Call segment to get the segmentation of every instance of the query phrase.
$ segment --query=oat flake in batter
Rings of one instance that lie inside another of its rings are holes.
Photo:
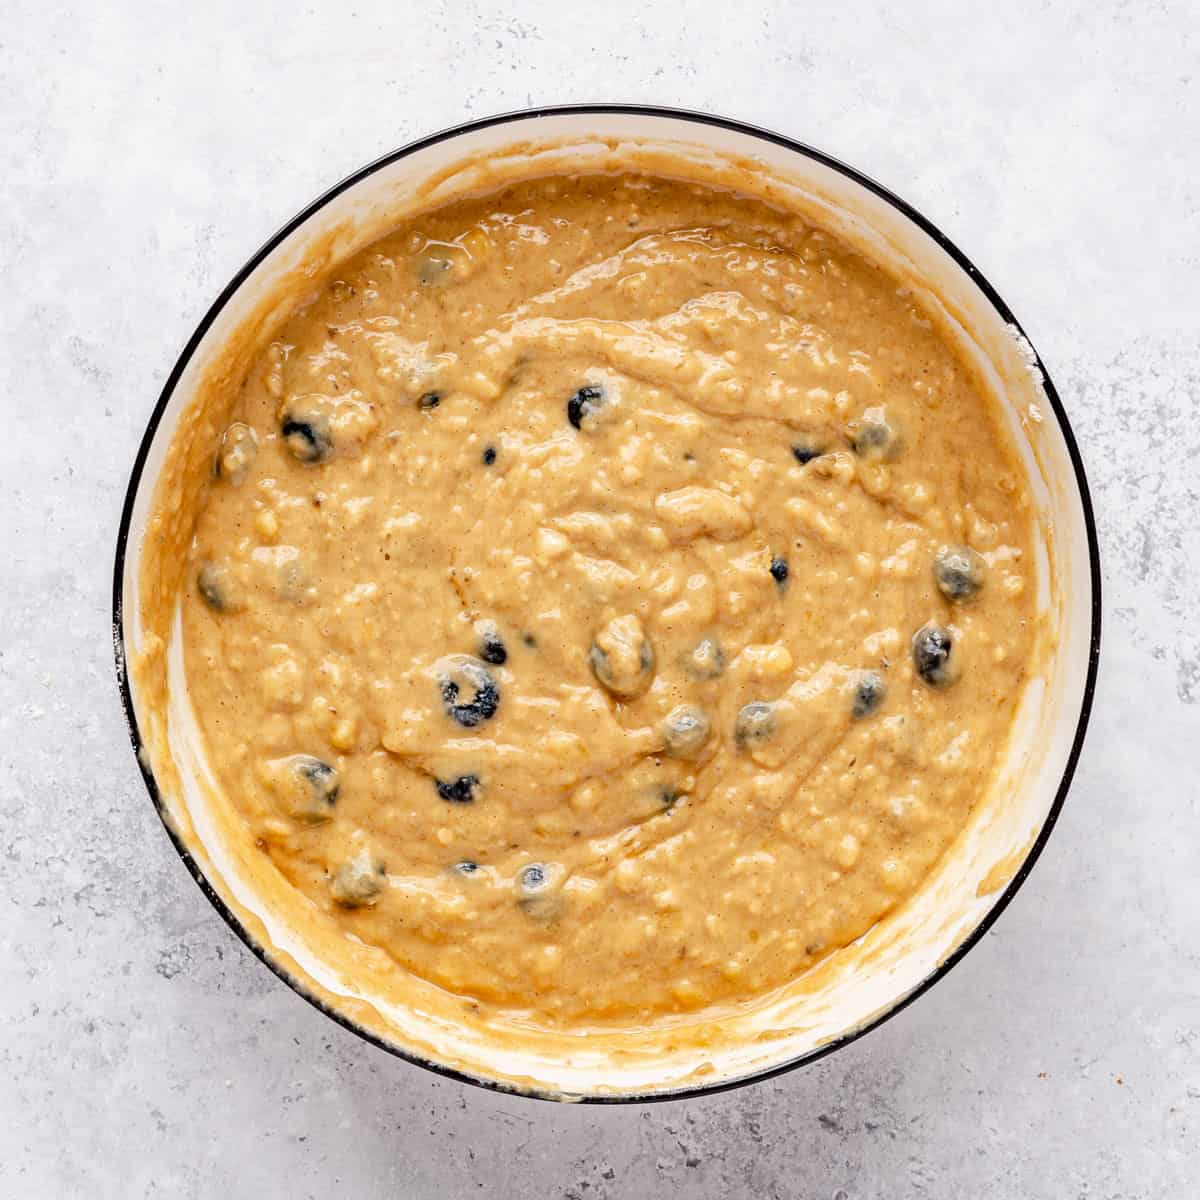
[[[660,178],[589,176],[532,181],[416,217],[354,259],[277,334],[247,379],[202,498],[182,612],[189,688],[214,763],[254,842],[304,897],[356,937],[445,989],[550,1025],[628,1023],[760,996],[859,935],[917,889],[985,793],[1006,739],[1031,648],[1031,516],[1022,476],[979,385],[905,288],[827,233],[752,199]]]

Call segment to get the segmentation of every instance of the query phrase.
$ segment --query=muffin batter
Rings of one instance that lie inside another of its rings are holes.
[[[989,787],[1032,653],[1031,515],[1023,479],[979,384],[903,286],[829,234],[760,201],[686,183],[631,175],[539,179],[418,216],[343,266],[284,326],[246,377],[202,495],[181,614],[190,693],[214,764],[254,843],[298,892],[351,935],[450,992],[544,1025],[630,1024],[763,995],[858,936],[918,888]]]

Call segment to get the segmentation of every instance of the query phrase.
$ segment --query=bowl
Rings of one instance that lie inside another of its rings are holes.
[[[1012,313],[967,257],[913,208],[859,172],[790,138],[716,116],[641,106],[590,105],[540,109],[474,121],[418,140],[362,168],[307,206],[250,258],[207,311],[166,380],[133,464],[117,539],[113,607],[117,676],[130,733],[148,791],[184,864],[219,913],[268,968],[333,1020],[401,1058],[472,1083],[545,1098],[614,1102],[670,1098],[730,1088],[807,1063],[847,1044],[910,1003],[950,970],[989,928],[1026,878],[1055,824],[1079,754],[1093,696],[1099,647],[1100,579],[1096,532],[1082,462],[1065,413],[1042,363]],[[497,1039],[454,998],[416,980],[402,1005],[385,996],[359,946],[313,949],[290,920],[286,883],[264,879],[217,819],[220,803],[187,698],[177,616],[149,628],[150,593],[172,594],[147,531],[152,502],[165,505],[180,537],[188,535],[187,494],[172,475],[182,457],[212,443],[201,398],[244,371],[252,351],[328,268],[374,240],[407,213],[460,193],[554,170],[607,170],[628,166],[698,177],[750,190],[811,215],[900,277],[931,305],[993,394],[1027,473],[1035,500],[1038,606],[1050,635],[1043,671],[1026,687],[994,786],[918,893],[868,932],[759,1004],[680,1019],[669,1029],[630,1028],[585,1036],[525,1029]]]

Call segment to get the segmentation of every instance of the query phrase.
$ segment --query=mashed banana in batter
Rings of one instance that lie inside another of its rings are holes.
[[[558,1027],[640,1022],[762,996],[861,934],[917,889],[987,791],[1027,674],[1032,641],[1032,515],[1024,479],[981,384],[898,280],[802,217],[720,189],[635,175],[543,178],[420,214],[351,260],[273,336],[244,381],[201,493],[181,608],[189,691],[214,765],[252,844],[295,888],[298,909],[321,913],[410,972],[476,1004]]]

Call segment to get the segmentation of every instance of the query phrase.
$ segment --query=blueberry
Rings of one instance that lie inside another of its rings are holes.
[[[241,482],[256,457],[258,445],[256,434],[250,426],[242,422],[234,422],[227,428],[222,436],[214,464],[214,473],[219,477],[226,479],[235,484]]]
[[[741,747],[765,741],[774,734],[776,727],[775,707],[772,703],[756,701],[747,704],[740,709],[736,717],[734,733],[736,744]]]
[[[473,860],[467,859],[463,859],[453,864],[451,869],[461,876],[470,877],[476,875],[480,869],[479,864]]]
[[[418,409],[428,411],[436,408],[441,403],[442,397],[441,393],[437,391],[430,391],[423,394],[418,401]]]
[[[331,892],[334,900],[343,907],[354,908],[372,904],[386,884],[386,870],[383,864],[365,849],[341,865],[336,872],[331,883]]]
[[[707,741],[711,731],[711,723],[703,710],[691,705],[678,705],[668,715],[662,727],[666,753],[676,758],[690,758],[697,754]]]
[[[210,608],[218,612],[225,611],[227,606],[227,591],[226,586],[227,569],[211,562],[205,562],[199,569],[196,580],[199,593]]]
[[[770,573],[776,583],[782,587],[787,581],[789,576],[789,567],[786,558],[780,557],[774,557],[770,565]]]
[[[931,686],[938,688],[948,687],[957,680],[959,673],[958,657],[955,651],[955,641],[951,631],[930,622],[917,631],[912,640],[912,653],[914,665],[921,678]]]
[[[855,687],[852,704],[852,715],[858,719],[864,718],[874,713],[882,704],[886,696],[886,683],[876,671],[865,671],[860,674]]]
[[[280,429],[287,448],[298,461],[311,465],[325,461],[333,452],[333,442],[328,415],[319,405],[306,398],[297,398],[283,412]]]
[[[339,790],[338,772],[332,767],[316,757],[307,755],[295,755],[292,760],[294,769],[330,806],[336,801]]]
[[[464,727],[473,728],[494,716],[500,703],[500,692],[497,684],[482,662],[465,655],[458,655],[444,660],[438,674],[441,694],[447,715]],[[463,699],[464,690],[470,690],[470,699]]]
[[[632,699],[644,692],[653,678],[655,667],[655,657],[652,645],[636,616],[628,615],[612,619],[596,636],[589,653],[589,661],[595,678],[610,692],[622,699]]]
[[[230,567],[226,563],[206,561],[199,567],[196,578],[197,589],[208,606],[216,612],[229,613],[240,611],[245,605]]]
[[[902,448],[902,433],[898,424],[890,415],[884,405],[867,408],[858,420],[852,422],[848,431],[851,445],[857,455],[865,459],[876,461],[891,461],[897,458]]]
[[[577,430],[581,429],[583,420],[602,406],[606,400],[604,390],[600,385],[590,384],[581,387],[571,395],[567,402],[566,410],[569,423]]]
[[[421,285],[426,287],[443,285],[449,281],[454,265],[453,258],[440,247],[427,247],[418,258],[416,264],[417,277]]]
[[[225,598],[219,583],[217,570],[212,563],[205,563],[199,570],[197,576],[197,587],[203,599],[214,611],[222,611],[225,607]]]
[[[316,757],[305,754],[296,754],[282,759],[274,760],[267,764],[269,776],[275,791],[281,796],[287,809],[294,818],[313,823],[329,820],[340,793],[340,779],[336,769]]]
[[[493,665],[502,665],[507,661],[508,653],[505,645],[498,631],[492,626],[485,626],[481,634],[480,651],[480,657],[486,662]]]
[[[313,463],[321,461],[328,455],[329,447],[326,437],[315,428],[312,423],[288,418],[281,423],[281,432],[292,454],[302,462]]]
[[[562,906],[561,895],[553,885],[552,869],[540,863],[531,863],[520,870],[517,879],[518,904],[526,914],[538,920],[549,921],[559,915]]]
[[[942,547],[935,559],[933,570],[938,588],[947,599],[953,602],[961,602],[973,598],[983,586],[986,569],[986,565],[981,555],[969,546]]]
[[[793,444],[791,448],[795,460],[803,466],[821,455],[823,452],[812,443],[806,442]]]
[[[497,456],[497,452],[494,446],[487,446],[482,453],[482,461],[484,465],[489,466],[494,464]]]
[[[543,890],[548,886],[549,882],[545,868],[540,864],[530,864],[521,870],[519,877],[520,888],[527,893],[535,893]]]
[[[689,652],[684,656],[683,663],[684,668],[690,677],[698,681],[707,681],[719,677],[725,669],[725,657],[722,647],[714,638],[705,637]]]
[[[479,778],[475,775],[470,774],[460,776],[448,782],[436,779],[434,780],[437,792],[441,799],[448,802],[458,804],[466,804],[474,801],[476,789],[479,785]]]

